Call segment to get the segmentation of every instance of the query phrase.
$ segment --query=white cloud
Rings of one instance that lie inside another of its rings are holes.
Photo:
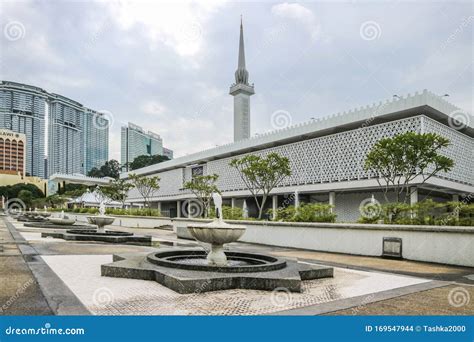
[[[290,4],[288,3],[281,3],[283,4],[274,5],[271,10],[272,14],[282,18],[294,20],[302,23],[306,28],[310,34],[312,39],[315,40],[319,38],[320,34],[320,26],[313,12],[307,8],[299,4],[295,3]]]
[[[223,1],[201,1],[197,2],[189,1],[162,2],[158,1],[125,1],[118,3],[111,3],[112,10],[121,27],[126,30],[131,28],[135,25],[143,25],[145,28],[151,41],[157,43],[163,43],[176,51],[179,55],[186,56],[193,56],[199,52],[203,42],[206,24],[210,18],[224,3]]]

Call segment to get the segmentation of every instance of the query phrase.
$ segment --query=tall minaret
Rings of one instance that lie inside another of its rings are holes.
[[[234,96],[234,141],[246,139],[250,137],[250,96],[254,94],[254,86],[248,83],[249,74],[247,70],[246,71],[243,31],[242,19],[241,18],[239,48],[238,67],[235,73],[235,83],[230,86],[230,95]]]

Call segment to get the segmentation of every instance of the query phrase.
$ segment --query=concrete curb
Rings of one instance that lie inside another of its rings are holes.
[[[35,248],[26,241],[16,229],[14,225],[6,219],[4,219],[5,224],[12,235],[20,250],[26,263],[36,280],[48,304],[55,315],[91,315],[91,313],[56,274],[45,262],[39,255]]]

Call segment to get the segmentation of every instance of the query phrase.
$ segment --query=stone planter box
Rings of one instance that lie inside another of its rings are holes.
[[[229,220],[228,223],[236,223],[245,225],[247,229],[240,241],[245,242],[320,251],[370,256],[383,256],[383,238],[390,238],[401,239],[402,245],[402,257],[411,260],[474,267],[474,227],[428,226],[403,225],[365,224],[324,223],[297,223],[262,221],[235,221]],[[186,228],[190,222],[210,222],[210,220],[175,218],[173,222],[173,228],[179,237],[186,238],[191,238]]]

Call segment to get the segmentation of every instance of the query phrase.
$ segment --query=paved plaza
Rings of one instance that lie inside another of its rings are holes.
[[[101,276],[100,265],[112,262],[112,254],[140,253],[147,254],[161,247],[197,247],[197,242],[180,239],[170,230],[158,229],[119,228],[139,234],[152,236],[153,246],[143,246],[67,241],[55,238],[42,238],[41,233],[55,230],[40,228],[29,228],[9,217],[0,221],[0,277],[3,284],[0,295],[2,314],[34,315],[63,314],[123,315],[263,315],[267,314],[302,315],[418,315],[422,314],[465,315],[474,314],[474,269],[468,268],[401,260],[395,260],[274,247],[242,243],[231,243],[232,249],[269,254],[280,257],[295,259],[304,264],[334,266],[334,278],[304,281],[302,293],[292,293],[285,291],[229,290],[188,294],[179,294],[153,281],[105,277]]]

